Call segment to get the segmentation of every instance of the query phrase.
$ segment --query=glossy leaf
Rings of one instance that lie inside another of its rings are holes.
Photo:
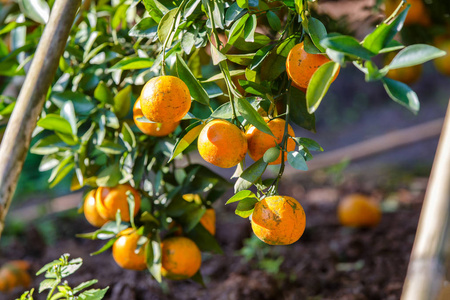
[[[255,205],[258,201],[258,199],[256,198],[245,198],[239,202],[235,211],[235,214],[239,216],[244,218],[248,218],[252,213],[254,209]]]
[[[339,64],[331,61],[324,64],[316,70],[310,80],[306,95],[307,104],[308,112],[313,113],[316,111],[331,84],[334,77],[339,69]]]
[[[290,165],[296,169],[306,171],[308,170],[308,167],[304,158],[299,151],[292,151],[287,153],[287,159]]]
[[[149,68],[153,66],[154,62],[154,60],[149,58],[133,57],[126,57],[118,62],[109,69],[132,70],[136,70]]]
[[[415,92],[405,84],[401,82],[390,79],[385,77],[382,81],[383,81],[383,85],[385,89],[388,94],[393,100],[406,107],[414,113],[418,112],[420,108],[420,104],[417,96]]]
[[[201,122],[197,122],[193,124],[192,124],[186,128],[186,129],[180,136],[177,141],[173,150],[173,152],[169,161],[169,162],[173,160],[176,156],[183,152],[192,142],[194,142],[206,124],[200,123]]]
[[[237,107],[239,112],[249,123],[253,125],[259,130],[265,133],[273,136],[273,134],[267,124],[261,116],[249,102],[245,99],[239,98]]]
[[[252,191],[248,190],[243,190],[241,191],[240,191],[230,198],[225,204],[225,205],[243,200],[243,199],[251,197],[254,198],[256,198],[256,196]]]
[[[198,80],[193,74],[182,58],[177,53],[176,60],[176,65],[178,76],[188,87],[191,95],[194,100],[205,105],[209,105],[209,98],[207,93]]]
[[[19,0],[18,2],[22,12],[29,18],[41,24],[45,24],[48,22],[50,14],[50,8],[47,2],[43,0]]]
[[[344,53],[353,57],[359,57],[363,59],[370,60],[376,54],[365,48],[353,37],[344,35],[334,35],[325,38],[321,40],[320,45],[326,48],[329,48],[336,51]]]
[[[416,44],[407,47],[400,51],[393,59],[388,66],[388,69],[395,69],[408,67],[416,65],[422,64],[428,61],[445,55],[446,52],[432,46],[424,44]]]

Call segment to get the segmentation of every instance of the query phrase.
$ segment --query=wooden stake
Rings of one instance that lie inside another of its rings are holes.
[[[9,208],[27,153],[30,143],[32,132],[36,125],[37,119],[41,112],[48,91],[57,70],[60,58],[63,53],[76,13],[82,0],[57,0],[54,4],[48,23],[45,28],[37,49],[28,74],[21,90],[14,110],[9,121],[0,149],[0,238],[3,231],[5,218]]]
[[[445,260],[450,261],[450,249],[448,249],[450,242],[450,100],[446,117],[432,169],[422,209],[417,232],[404,285],[401,300],[435,300],[444,287],[445,277],[446,272],[445,267]]]

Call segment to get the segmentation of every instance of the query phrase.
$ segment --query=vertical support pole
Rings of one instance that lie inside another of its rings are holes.
[[[404,300],[436,300],[443,286],[446,274],[445,265],[445,261],[450,259],[450,249],[448,249],[450,237],[450,100],[445,120],[430,177],[425,197],[410,261],[401,299]]]
[[[14,110],[11,116],[2,142],[0,148],[0,238],[3,231],[5,218],[9,208],[29,147],[32,133],[36,125],[37,119],[40,114],[44,104],[47,93],[50,87],[58,67],[60,58],[63,53],[77,11],[80,6],[81,0],[56,0],[52,9],[50,17],[39,43],[28,74],[22,87]]]

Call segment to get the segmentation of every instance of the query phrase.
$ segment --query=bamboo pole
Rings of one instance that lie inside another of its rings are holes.
[[[11,116],[2,142],[0,148],[0,238],[3,231],[5,218],[9,208],[27,153],[30,143],[32,133],[36,125],[37,119],[40,114],[45,101],[46,95],[56,73],[60,58],[63,53],[77,11],[80,6],[81,0],[57,0],[54,4],[49,20],[42,35],[29,71],[21,90],[14,110]]]
[[[435,300],[444,287],[446,272],[445,262],[450,260],[449,239],[450,241],[450,100],[440,139],[432,169],[422,209],[417,232],[404,285],[402,296],[401,300]]]

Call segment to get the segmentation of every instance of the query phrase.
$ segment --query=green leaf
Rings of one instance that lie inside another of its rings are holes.
[[[132,130],[129,125],[125,122],[124,122],[122,126],[121,135],[123,141],[127,144],[128,144],[129,149],[127,150],[132,151],[132,148],[136,147],[136,139],[134,134]]]
[[[252,198],[250,197],[257,198],[255,194],[252,191],[248,190],[241,190],[229,199],[225,204],[225,205],[239,201],[240,201],[246,198]]]
[[[71,125],[68,120],[58,115],[54,114],[49,114],[42,118],[38,120],[37,125],[45,129],[54,131],[69,135],[72,135],[72,129]]]
[[[227,57],[223,54],[212,44],[210,44],[212,60],[214,65],[218,65],[221,62],[227,60]]]
[[[112,187],[116,186],[119,182],[121,178],[121,174],[119,165],[117,164],[113,164],[108,166],[99,173],[95,183],[99,186],[108,187]]]
[[[82,292],[78,297],[79,300],[100,300],[104,298],[109,288],[110,287],[107,287],[103,289],[93,289]]]
[[[152,234],[150,242],[146,244],[145,248],[147,267],[150,272],[157,282],[162,283],[161,266],[162,252],[161,247],[161,243],[158,231],[157,234]]]
[[[212,113],[210,117],[216,119],[216,118],[227,119],[231,119],[233,114],[232,109],[230,102],[226,102],[220,106]]]
[[[245,25],[247,20],[249,17],[249,16],[250,15],[246,14],[233,24],[228,34],[228,40],[227,45],[234,45],[234,44],[240,36],[244,30]]]
[[[278,16],[273,12],[269,10],[266,15],[269,24],[272,29],[277,32],[281,30],[281,22]]]
[[[77,114],[83,115],[91,113],[95,108],[93,101],[90,97],[80,92],[65,91],[63,92],[52,92],[50,96],[50,100],[57,106],[62,109],[67,101],[71,101],[73,103],[74,109]]]
[[[402,26],[407,14],[409,7],[408,7],[400,13],[399,16],[394,19],[389,25],[385,23],[380,24],[373,32],[366,36],[364,40],[362,45],[374,53],[379,53],[383,48],[387,47],[397,33],[401,30]]]
[[[327,31],[325,27],[322,22],[315,18],[311,17],[312,18],[309,18],[307,22],[307,26],[306,30],[310,37],[313,43],[318,50],[323,53],[325,51],[324,47],[322,47],[320,43],[322,39],[324,39],[327,35]]]
[[[235,2],[230,5],[225,14],[225,24],[227,27],[238,18],[240,17],[245,13],[244,9],[243,9]]]
[[[50,14],[50,8],[47,2],[43,0],[19,0],[18,2],[21,10],[24,15],[29,18],[41,24],[45,24],[48,22]]]
[[[311,151],[323,151],[323,148],[315,141],[309,138],[305,138],[301,137],[303,138],[296,138],[298,143],[309,149]]]
[[[247,66],[251,64],[253,57],[254,59],[255,53],[247,53],[245,54],[227,54],[226,56],[228,60],[232,62],[243,66]],[[243,70],[238,70],[241,71]],[[232,72],[231,70],[230,73]]]
[[[200,103],[205,105],[209,105],[209,97],[207,93],[198,80],[193,74],[182,58],[177,53],[176,58],[176,67],[178,76],[188,87],[192,98]]]
[[[321,40],[320,45],[326,48],[329,48],[336,51],[341,52],[354,57],[359,57],[366,60],[370,60],[376,54],[365,48],[353,37],[344,35],[332,35],[334,36],[329,36]]]
[[[306,96],[307,104],[309,113],[314,113],[317,109],[331,84],[334,77],[337,73],[339,69],[339,64],[331,61],[326,63],[321,66],[316,70],[311,78],[307,91]]]
[[[400,50],[404,48],[404,45],[399,42],[395,40],[393,40],[389,42],[386,47],[380,50],[379,53],[386,53],[388,52]]]
[[[198,122],[196,122],[187,127],[185,131],[181,134],[177,141],[175,145],[170,159],[169,162],[173,160],[176,156],[183,152],[198,136],[206,124]]]
[[[306,163],[305,159],[299,151],[292,151],[287,153],[287,159],[290,165],[296,169],[306,171],[308,170],[308,167]]]
[[[131,97],[132,87],[131,85],[127,85],[126,87],[121,90],[114,96],[113,101],[113,111],[119,119],[120,118],[124,118],[128,113],[130,109],[131,105]]]
[[[273,134],[267,124],[264,120],[258,113],[255,109],[246,99],[240,98],[238,100],[238,110],[239,112],[249,123],[253,125],[259,130],[263,132],[272,136],[273,136]]]
[[[422,64],[428,61],[445,55],[446,52],[432,46],[424,44],[416,44],[407,47],[402,50],[396,55],[388,66],[387,65],[388,69],[395,69],[408,67],[416,65]]]
[[[234,187],[235,193],[239,192],[239,191],[247,189],[253,185],[262,175],[267,167],[268,164],[261,158],[261,159],[256,162],[246,169],[240,176],[236,182]]]
[[[30,152],[34,154],[43,155],[48,155],[56,153],[60,151],[60,149],[66,147],[66,145],[61,139],[61,138],[56,135],[49,135],[39,140],[31,147]]]
[[[312,113],[311,115],[308,111],[306,99],[306,94],[291,85],[288,93],[288,97],[290,97],[290,119],[296,124],[304,128],[313,132],[316,132],[315,119],[315,115]]]
[[[121,60],[112,66],[110,69],[117,70],[117,69],[124,70],[133,70],[146,69],[152,67],[154,63],[154,59],[137,57],[126,57]]]
[[[282,151],[277,147],[273,147],[271,148],[270,148],[264,153],[263,158],[264,162],[269,163],[276,161],[280,155],[280,151]]]
[[[104,252],[113,246],[114,242],[118,239],[117,238],[113,238],[109,240],[107,240],[109,241],[98,250],[90,254],[92,256],[94,256],[100,254]]]
[[[206,80],[202,81],[204,83],[216,81],[224,79],[224,77],[223,73],[218,73],[218,74],[211,77]],[[237,76],[245,74],[245,70],[233,70],[229,72],[231,77]]]
[[[102,81],[100,81],[100,82],[94,91],[94,97],[98,100],[103,103],[113,103],[113,95],[109,87]]]
[[[193,242],[194,241],[201,251],[211,252],[219,254],[223,254],[223,252],[220,246],[217,242],[214,236],[212,236],[210,232],[206,229],[199,223],[190,231],[186,233],[186,237],[190,238]]]
[[[170,34],[172,33],[171,30],[173,24],[176,23],[176,20],[178,9],[173,9],[164,15],[159,24],[157,30],[159,42],[163,44],[169,37]],[[177,26],[173,27],[176,29]]]
[[[244,90],[249,93],[257,96],[266,97],[266,94],[270,94],[271,92],[271,90],[267,87],[262,84],[258,84],[254,82],[250,81],[244,80],[239,79],[239,83]]]
[[[255,14],[252,14],[247,20],[244,27],[244,40],[247,42],[254,42],[255,32],[257,24],[257,18]]]
[[[405,84],[386,77],[382,79],[384,88],[388,94],[393,100],[406,107],[414,113],[418,112],[420,108],[420,104],[417,96],[415,92]]]
[[[128,34],[131,36],[136,37],[144,37],[153,40],[157,34],[158,24],[153,18],[147,17],[148,18],[144,18],[140,21],[132,28],[130,30]]]
[[[264,60],[261,65],[261,73],[260,75],[263,82],[265,80],[270,81],[277,79],[286,69],[286,60],[289,53],[291,49],[295,46],[296,42],[295,38],[288,38],[283,41],[280,45],[273,50],[271,52]],[[252,69],[254,66],[252,62]]]
[[[235,214],[243,218],[248,218],[252,213],[254,209],[255,205],[258,201],[258,199],[256,198],[247,198],[245,199],[244,199],[239,202],[235,211]]]
[[[74,106],[72,102],[71,101],[67,101],[62,108],[60,113],[62,118],[63,118],[69,122],[72,130],[71,134],[72,133],[75,137],[77,134],[77,123]]]

